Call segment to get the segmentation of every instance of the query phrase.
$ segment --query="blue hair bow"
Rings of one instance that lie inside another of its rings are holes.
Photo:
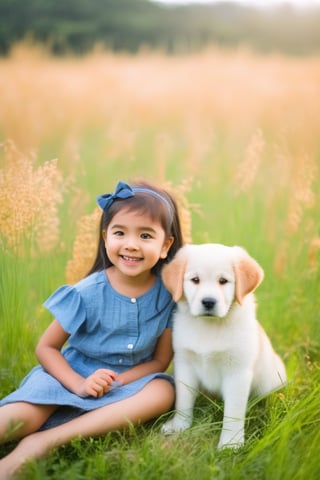
[[[162,195],[154,190],[148,188],[140,187],[132,187],[125,182],[119,181],[116,188],[115,192],[108,194],[104,194],[97,197],[97,202],[100,207],[105,211],[109,210],[108,209],[116,199],[125,199],[133,197],[137,193],[146,193],[162,201],[166,205],[169,215],[171,224],[174,217],[174,213],[172,208],[168,200]]]
[[[120,181],[119,181],[114,192],[109,194],[104,194],[97,197],[97,202],[100,207],[105,211],[107,210],[116,199],[126,199],[134,196],[134,192],[132,188],[127,183]]]

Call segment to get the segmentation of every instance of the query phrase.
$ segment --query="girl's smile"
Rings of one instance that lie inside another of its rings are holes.
[[[130,257],[126,255],[123,255],[121,256],[123,260],[129,264],[135,264],[140,262],[141,260],[142,262],[142,258],[134,257]]]

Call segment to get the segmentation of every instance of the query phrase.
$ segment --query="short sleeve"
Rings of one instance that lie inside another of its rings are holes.
[[[65,285],[56,290],[43,304],[58,321],[67,333],[72,334],[76,331],[85,320],[86,316],[85,308],[79,292],[72,286]]]

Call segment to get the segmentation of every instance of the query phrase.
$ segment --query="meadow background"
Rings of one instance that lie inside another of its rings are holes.
[[[95,248],[98,211],[95,204],[96,195],[113,190],[117,181],[143,177],[167,186],[176,193],[181,207],[186,241],[243,245],[258,260],[265,272],[265,280],[256,292],[259,318],[288,367],[289,385],[259,402],[252,401],[248,410],[246,446],[235,452],[216,450],[222,417],[222,404],[203,395],[198,398],[193,429],[175,437],[163,437],[159,430],[165,418],[123,433],[117,432],[98,439],[78,441],[57,450],[47,459],[28,465],[21,477],[25,479],[153,479],[252,479],[311,480],[319,478],[320,412],[319,394],[320,346],[319,224],[320,206],[319,170],[320,156],[320,56],[291,57],[278,53],[261,54],[245,48],[226,50],[211,47],[196,53],[169,55],[156,51],[143,50],[133,55],[96,49],[77,59],[73,56],[53,57],[43,47],[22,43],[13,47],[7,57],[0,58],[0,342],[0,396],[10,393],[36,362],[34,351],[38,338],[51,320],[41,303],[61,284],[75,281],[85,270]],[[10,445],[0,447],[1,456],[10,449]]]

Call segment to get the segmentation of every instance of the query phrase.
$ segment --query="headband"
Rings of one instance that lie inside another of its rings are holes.
[[[108,194],[104,194],[97,197],[97,202],[100,207],[106,212],[116,199],[125,199],[130,198],[135,196],[135,193],[146,193],[162,201],[166,205],[169,215],[171,224],[173,220],[173,211],[172,207],[167,199],[163,196],[157,192],[151,189],[142,187],[132,187],[126,183],[119,181],[114,192]]]

